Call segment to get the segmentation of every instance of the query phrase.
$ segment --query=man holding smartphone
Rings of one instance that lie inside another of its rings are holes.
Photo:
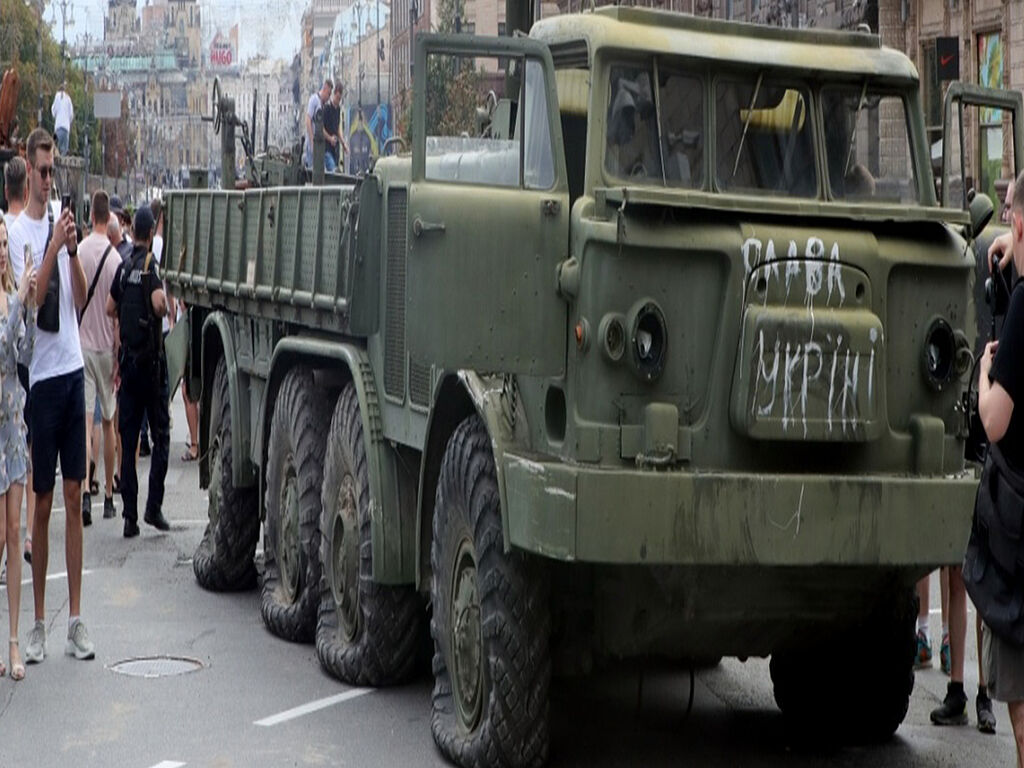
[[[69,623],[65,653],[79,659],[94,659],[94,647],[80,618],[83,551],[83,529],[81,485],[86,473],[84,366],[79,339],[76,309],[85,304],[87,285],[84,271],[77,257],[77,243],[74,219],[68,207],[54,220],[48,208],[53,180],[53,140],[44,129],[35,129],[27,139],[27,152],[30,186],[29,203],[10,232],[11,253],[22,253],[27,244],[38,270],[36,300],[38,309],[35,348],[29,368],[30,390],[33,406],[31,415],[33,487],[36,496],[32,561],[35,622],[25,654],[27,663],[41,663],[46,656],[45,593],[48,558],[48,530],[54,492],[57,459],[61,462],[66,519],[66,561],[69,591]]]

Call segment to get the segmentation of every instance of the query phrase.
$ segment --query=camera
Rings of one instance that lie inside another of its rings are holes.
[[[1011,267],[1009,263],[1003,270],[999,270],[999,256],[993,254],[991,275],[985,280],[985,298],[994,321],[995,317],[1004,315],[1008,308],[1010,296],[1010,280],[1009,271]]]

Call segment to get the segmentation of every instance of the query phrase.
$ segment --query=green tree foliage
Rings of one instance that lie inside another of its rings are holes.
[[[447,56],[431,56],[427,61],[426,110],[427,135],[441,136],[476,135],[477,129],[476,108],[480,100],[481,78],[472,59]],[[465,19],[465,0],[441,0],[438,13],[439,19],[436,32],[451,34],[456,33],[456,17]],[[412,126],[412,100],[410,92],[408,99],[404,98],[398,129],[399,134],[411,142]]]
[[[83,72],[71,63],[69,50],[62,65],[60,40],[55,40],[45,13],[40,17],[39,0],[33,0],[28,4],[23,0],[0,0],[0,70],[4,71],[12,67],[17,71],[20,86],[16,114],[18,121],[18,136],[23,140],[38,124],[38,111],[41,86],[42,90],[42,126],[52,133],[54,126],[50,110],[54,95],[64,75],[67,80],[67,91],[73,102],[75,114],[70,141],[70,153],[79,155],[83,153],[86,129],[90,132],[90,154],[98,159],[98,130],[94,122],[86,119],[93,113],[86,97],[85,78]],[[40,81],[39,35],[41,29],[42,36],[42,77]]]

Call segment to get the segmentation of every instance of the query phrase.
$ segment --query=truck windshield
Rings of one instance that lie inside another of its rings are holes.
[[[703,150],[704,119],[702,80],[663,60],[642,65],[613,67],[611,71],[605,161],[607,171],[615,177],[643,183],[699,189],[704,184]],[[657,81],[657,93],[652,87]]]
[[[865,200],[913,204],[919,202],[919,190],[915,174],[904,101],[899,95],[884,94],[866,82],[859,86],[827,87],[822,90],[822,101],[830,191],[833,198],[854,202]]]
[[[719,80],[716,86],[716,179],[719,189],[726,191],[767,193],[799,197],[817,197],[818,188],[809,93],[805,87],[781,82],[762,73],[748,79],[726,78]]]

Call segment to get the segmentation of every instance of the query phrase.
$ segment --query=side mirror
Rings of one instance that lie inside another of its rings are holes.
[[[969,209],[971,224],[972,239],[977,238],[987,225],[994,214],[994,207],[990,198],[985,193],[976,193],[972,192],[969,196]]]

